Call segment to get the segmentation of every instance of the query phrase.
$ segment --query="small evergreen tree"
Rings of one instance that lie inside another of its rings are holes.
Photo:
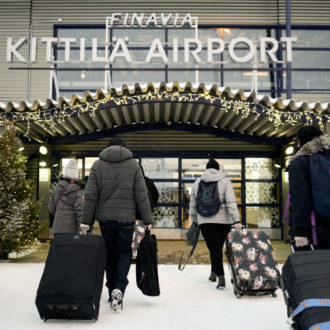
[[[10,252],[19,252],[31,245],[35,241],[39,234],[38,217],[40,207],[39,203],[33,200],[31,180],[27,180],[25,174],[27,158],[22,153],[19,149],[23,146],[16,134],[15,129],[11,126],[6,126],[3,132],[0,132],[0,259],[7,259]]]

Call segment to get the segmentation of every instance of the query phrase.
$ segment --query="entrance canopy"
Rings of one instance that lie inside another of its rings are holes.
[[[109,90],[99,90],[95,93],[86,91],[83,96],[73,95],[71,100],[61,97],[58,102],[48,98],[45,103],[38,100],[32,104],[27,102],[15,103],[0,103],[0,125],[5,121],[12,121],[18,130],[24,135],[40,143],[56,144],[67,143],[74,143],[99,139],[104,137],[104,133],[110,130],[130,127],[142,130],[153,125],[166,125],[170,128],[189,126],[189,130],[208,128],[212,131],[222,131],[228,133],[227,137],[236,137],[268,140],[285,140],[294,136],[301,126],[315,124],[321,127],[330,122],[330,103],[323,104],[317,103],[296,102],[292,100],[273,99],[267,96],[259,96],[252,92],[247,93],[242,90],[232,90],[228,88],[219,88],[215,85],[211,86],[175,83],[167,84],[163,82],[158,84],[152,83],[145,85],[136,84],[132,86],[124,85],[120,88],[113,88]]]

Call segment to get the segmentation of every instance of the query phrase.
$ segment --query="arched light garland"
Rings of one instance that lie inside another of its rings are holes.
[[[255,115],[255,121],[261,116],[268,118],[270,122],[273,122],[276,130],[281,126],[288,124],[294,125],[298,122],[302,122],[307,125],[317,124],[323,131],[325,123],[330,123],[330,114],[321,114],[308,111],[297,112],[283,111],[274,108],[273,106],[268,108],[262,105],[240,100],[227,99],[223,97],[214,96],[207,93],[199,93],[201,94],[191,93],[181,94],[178,92],[156,91],[138,95],[111,96],[115,93],[111,91],[102,98],[103,99],[76,105],[44,110],[25,112],[4,112],[0,113],[0,125],[7,121],[14,122],[27,122],[27,130],[25,134],[28,137],[30,129],[30,123],[36,121],[47,130],[45,124],[49,125],[50,129],[55,133],[55,125],[65,121],[67,117],[78,116],[85,113],[89,113],[95,117],[95,112],[102,109],[118,107],[125,105],[129,105],[146,103],[169,102],[192,103],[210,105],[214,105],[227,113],[233,111],[236,115],[240,115],[245,119],[251,114]]]

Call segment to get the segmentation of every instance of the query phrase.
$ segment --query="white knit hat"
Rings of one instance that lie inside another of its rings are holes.
[[[66,165],[65,165],[63,173],[63,177],[66,178],[74,180],[77,180],[79,177],[79,172],[77,162],[75,159],[70,159]]]

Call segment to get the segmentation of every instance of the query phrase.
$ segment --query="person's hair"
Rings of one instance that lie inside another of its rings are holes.
[[[124,141],[119,137],[113,137],[115,138],[111,138],[113,139],[109,141],[108,146],[108,147],[113,146],[119,146],[126,147],[126,145]]]
[[[316,137],[323,135],[323,133],[318,127],[314,126],[303,126],[298,132],[296,136],[299,142],[300,142],[300,146],[302,146],[307,143],[314,139]]]
[[[220,167],[218,162],[214,159],[210,159],[206,166],[206,169],[212,168],[218,170],[219,170]]]

